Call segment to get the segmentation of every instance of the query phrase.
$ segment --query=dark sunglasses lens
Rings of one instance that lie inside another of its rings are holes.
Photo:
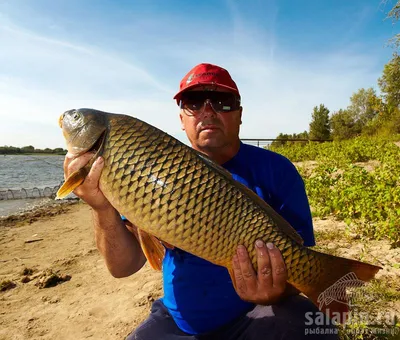
[[[182,94],[182,101],[183,107],[193,110],[199,110],[203,107],[204,103],[207,99],[210,100],[213,109],[219,112],[230,111],[238,109],[240,105],[239,101],[235,95],[231,93],[226,92],[193,91]]]
[[[220,93],[222,94],[212,99],[210,99],[213,107],[216,111],[218,111],[222,112],[235,110],[237,109],[236,102],[236,98],[233,94],[227,93]]]
[[[205,99],[198,93],[194,92],[190,92],[183,94],[181,99],[183,107],[192,110],[200,110],[204,104]]]

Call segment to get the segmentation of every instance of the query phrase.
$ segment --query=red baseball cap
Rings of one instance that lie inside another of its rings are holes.
[[[174,97],[179,105],[182,93],[188,90],[199,86],[206,85],[213,85],[224,88],[230,90],[235,93],[240,97],[240,93],[236,84],[231,77],[228,71],[225,69],[216,65],[205,63],[201,63],[196,66],[189,71],[180,82],[180,90]]]

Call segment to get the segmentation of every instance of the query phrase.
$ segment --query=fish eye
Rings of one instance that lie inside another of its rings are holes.
[[[80,118],[80,114],[79,113],[75,111],[72,117],[74,120],[78,120]]]

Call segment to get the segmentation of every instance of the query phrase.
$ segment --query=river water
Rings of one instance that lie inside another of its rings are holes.
[[[63,164],[64,156],[60,155],[0,155],[0,216],[6,216],[24,210],[28,209],[35,205],[41,204],[50,199],[41,197],[44,192],[48,192],[61,184],[63,180]],[[19,199],[10,199],[14,197],[19,197]],[[37,197],[35,198],[25,198],[27,197]],[[18,193],[21,195],[14,195]]]

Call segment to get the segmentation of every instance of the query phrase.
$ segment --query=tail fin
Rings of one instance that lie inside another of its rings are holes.
[[[321,271],[317,283],[299,289],[310,298],[319,309],[336,322],[345,323],[348,316],[349,308],[349,303],[346,289],[351,288],[360,287],[372,279],[381,267],[354,260],[343,258],[321,253],[317,253],[321,266]]]

